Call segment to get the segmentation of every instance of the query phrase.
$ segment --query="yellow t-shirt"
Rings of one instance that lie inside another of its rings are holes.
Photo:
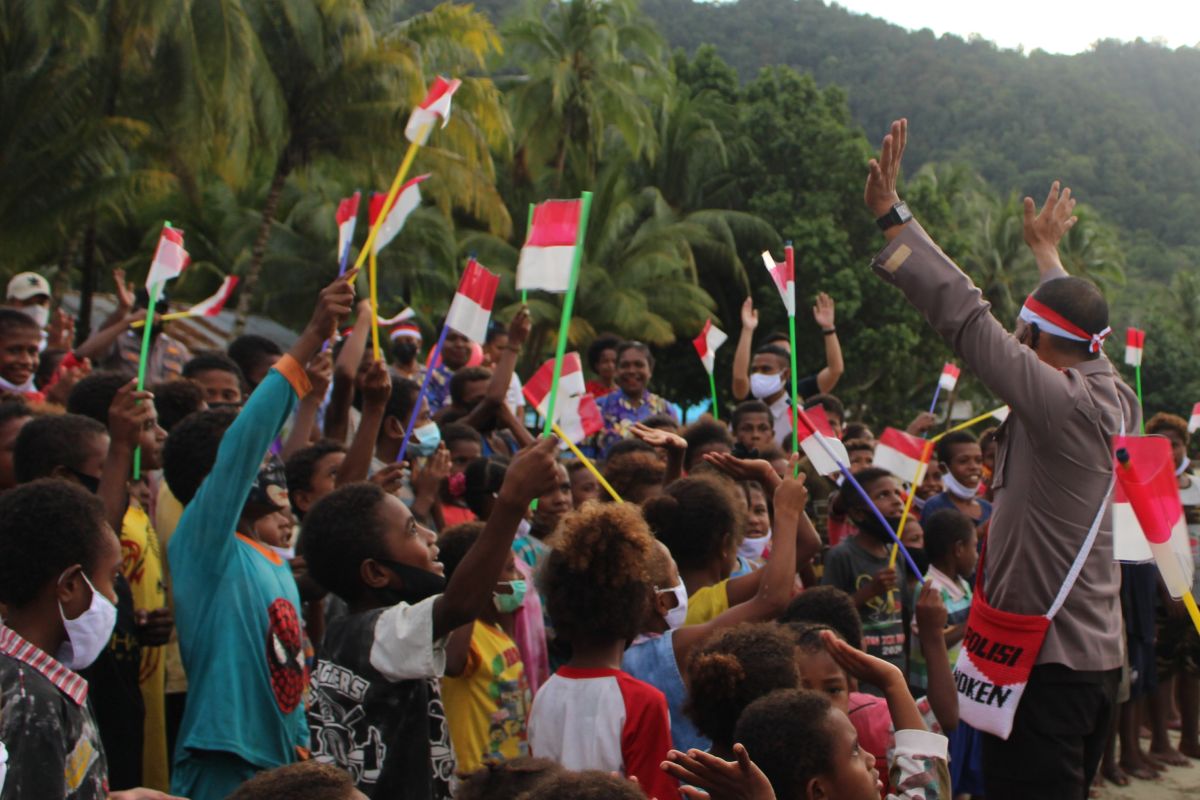
[[[527,740],[527,720],[532,698],[524,673],[524,667],[517,645],[500,627],[477,620],[474,625],[466,667],[461,676],[441,678],[442,697],[451,738],[460,772],[470,772],[489,762],[497,762],[530,755]]]
[[[155,527],[160,543],[160,552],[164,555],[162,562],[169,589],[170,579],[169,561],[165,556],[169,540],[178,524],[184,510],[182,505],[171,491],[165,480],[160,480],[156,504]],[[186,674],[183,667],[176,631],[172,630],[171,637],[165,652],[166,671],[165,688],[167,694],[186,693],[188,688]],[[168,589],[168,601],[173,609],[173,600]]]
[[[124,517],[120,537],[122,556],[122,572],[130,585],[135,611],[152,611],[167,606],[162,557],[159,541],[146,512],[131,500]],[[165,647],[142,647],[139,683],[145,707],[143,761],[143,785],[165,792],[169,787],[165,714]]]
[[[693,625],[705,623],[715,618],[725,611],[730,607],[727,590],[728,578],[710,586],[703,587],[689,596],[685,625]]]

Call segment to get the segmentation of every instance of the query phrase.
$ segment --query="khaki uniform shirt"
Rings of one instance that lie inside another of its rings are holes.
[[[1061,370],[1042,362],[1031,349],[1022,345],[993,316],[980,291],[913,221],[874,260],[876,272],[897,286],[987,387],[1011,407],[1011,414],[999,429],[994,479],[994,511],[988,538],[984,580],[989,604],[1001,610],[1030,615],[1047,613],[1085,539],[1100,506],[1111,502],[1106,495],[1112,476],[1111,437],[1122,430],[1137,431],[1141,415],[1136,397],[1104,356]],[[1079,671],[1109,670],[1122,665],[1119,567],[1114,563],[1110,509],[1105,510],[1095,544],[1071,593],[1050,627],[1037,663],[1058,663]]]

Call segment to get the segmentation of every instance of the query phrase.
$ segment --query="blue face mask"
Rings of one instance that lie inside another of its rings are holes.
[[[441,434],[438,425],[431,421],[414,429],[412,433],[412,440],[409,445],[409,450],[417,456],[428,457],[436,451],[441,441]]]

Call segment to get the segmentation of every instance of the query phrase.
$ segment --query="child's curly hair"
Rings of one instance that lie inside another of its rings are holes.
[[[745,500],[738,496],[737,486],[723,477],[704,475],[675,480],[660,496],[648,500],[644,506],[645,517],[657,538],[667,546],[681,569],[703,568],[723,555],[745,531]]]
[[[734,728],[742,712],[751,702],[777,689],[798,687],[800,683],[800,676],[795,661],[795,636],[776,623],[740,624],[717,634],[692,656],[687,666],[688,697],[683,710],[701,733],[720,746],[731,747],[734,741]]]
[[[294,800],[350,800],[355,791],[355,786],[348,773],[333,765],[310,760],[295,763],[260,773],[241,785],[229,796],[228,800],[273,800],[277,798],[288,798]]]
[[[620,497],[628,499],[635,496],[639,488],[663,483],[667,467],[654,451],[633,451],[610,456],[604,467],[604,476]]]
[[[1188,423],[1182,418],[1176,415],[1162,412],[1156,414],[1146,423],[1145,430],[1148,435],[1157,434],[1166,431],[1172,431],[1180,437],[1186,448],[1190,442],[1190,435],[1188,431]]]
[[[645,800],[645,795],[637,785],[631,781],[608,772],[599,770],[565,771],[538,785],[533,791],[521,796],[522,800]]]
[[[583,633],[596,638],[632,639],[639,631],[650,601],[652,586],[649,569],[652,552],[653,538],[637,506],[629,504],[589,504],[564,516],[557,531],[556,540],[539,573],[538,582],[557,636],[569,641]]]
[[[463,777],[455,797],[459,800],[514,800],[525,797],[530,792],[564,772],[564,768],[556,762],[545,758],[522,757],[502,762],[490,762]]]

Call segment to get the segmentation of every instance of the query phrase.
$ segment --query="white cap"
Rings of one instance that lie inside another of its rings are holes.
[[[51,291],[50,284],[43,276],[34,272],[23,272],[13,277],[9,282],[7,288],[7,299],[24,300],[40,295],[50,296]]]

